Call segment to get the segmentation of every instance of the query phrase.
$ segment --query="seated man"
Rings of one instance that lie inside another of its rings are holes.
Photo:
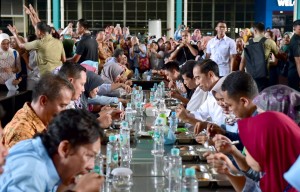
[[[68,186],[74,183],[76,177],[82,174],[86,174],[78,180],[76,185],[71,191],[99,191],[104,179],[99,175],[95,173],[87,173],[94,168],[95,155],[99,153],[101,144],[100,139],[103,135],[95,117],[84,110],[78,109],[71,109],[62,112],[52,120],[45,132],[38,134],[32,139],[25,140],[12,147],[9,154],[6,159],[6,163],[4,167],[5,171],[0,178],[0,191],[37,191],[41,192],[56,191],[58,185]]]
[[[179,63],[175,61],[171,61],[167,63],[163,66],[164,73],[169,81],[169,83],[168,87],[172,90],[170,94],[170,96],[179,100],[185,105],[188,103],[193,93],[193,90],[191,90],[186,87],[181,83],[181,78],[182,80],[180,73]],[[184,94],[183,90],[187,93],[187,98],[186,98],[180,94]]]
[[[34,134],[39,133],[45,130],[48,124],[56,114],[66,109],[66,106],[70,103],[74,90],[72,84],[64,78],[51,74],[45,74],[39,81],[33,90],[32,98],[32,102],[26,102],[23,107],[16,113],[11,121],[5,126],[4,131],[2,142],[6,147],[10,148],[19,141],[32,138]]]
[[[63,77],[69,80],[69,81],[74,87],[75,91],[73,95],[72,100],[68,106],[67,107],[68,109],[73,108],[82,108],[86,107],[82,105],[82,93],[83,95],[85,89],[84,86],[87,82],[87,78],[86,69],[82,66],[78,64],[66,63],[60,68],[60,69],[58,74]],[[108,111],[110,112],[104,111],[100,112],[98,118],[98,122],[99,120],[101,128],[106,128],[110,126],[112,122],[112,118],[115,119],[120,117],[118,115],[121,113],[118,111],[113,111],[116,113],[112,114],[111,113],[112,110]]]
[[[220,125],[226,120],[222,112],[222,108],[218,105],[216,100],[212,93],[212,90],[219,80],[219,71],[218,66],[213,60],[208,59],[201,62],[203,63],[196,64],[193,70],[194,77],[196,81],[196,83],[203,91],[207,91],[208,93],[207,99],[205,101],[200,107],[197,111],[192,111],[189,115],[189,113],[184,107],[180,106],[177,112],[178,117],[187,123],[194,125],[198,122],[200,122],[200,126],[196,133],[198,133],[207,127],[208,121],[214,122],[219,125]]]
[[[193,73],[193,69],[197,62],[195,61],[189,60],[191,61],[187,61],[184,65],[182,65],[180,72],[185,84],[188,88],[189,89],[193,91],[193,93],[189,101],[188,101],[186,109],[189,111],[195,111],[200,108],[200,107],[205,101],[207,97],[207,92],[205,92],[196,84]]]

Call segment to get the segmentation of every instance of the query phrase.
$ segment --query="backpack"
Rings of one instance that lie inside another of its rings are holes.
[[[249,43],[244,49],[244,54],[246,61],[246,69],[247,71],[254,79],[259,78],[268,77],[267,60],[265,59],[264,42],[268,39],[264,37],[258,42],[254,42],[252,38],[251,40],[250,38]]]

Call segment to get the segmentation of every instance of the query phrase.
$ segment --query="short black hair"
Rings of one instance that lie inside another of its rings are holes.
[[[224,20],[220,20],[216,22],[216,26],[218,26],[218,24],[222,23],[226,24],[227,27],[227,25],[225,21]]]
[[[88,28],[89,30],[89,22],[84,19],[79,19],[78,22],[80,26],[87,30]]]
[[[45,148],[49,156],[52,157],[56,154],[60,143],[65,140],[69,142],[73,149],[80,146],[80,145],[91,144],[95,142],[100,138],[103,138],[103,133],[95,116],[89,112],[83,109],[68,109],[70,110],[65,110],[59,113],[49,124],[46,131],[35,135],[34,138],[39,136],[40,137]]]
[[[300,25],[300,19],[296,20],[293,22],[293,27],[295,27],[299,25]]]
[[[1,120],[5,115],[5,112],[1,104],[0,105],[0,122]]]
[[[36,26],[38,30],[42,32],[43,33],[49,33],[50,26],[49,26],[44,22],[38,22]]]
[[[124,54],[124,53],[123,49],[118,48],[114,50],[113,57],[117,58],[118,57]]]
[[[246,97],[250,99],[254,99],[258,94],[258,89],[256,84],[254,80],[251,75],[245,72],[241,71],[237,71],[230,73],[225,79],[221,87],[222,91],[227,91],[228,96],[231,98],[236,99],[242,97]]]
[[[255,24],[254,24],[253,28],[259,31],[260,32],[264,32],[265,31],[265,27],[264,23],[260,22]]]
[[[194,78],[193,73],[193,69],[194,67],[197,63],[197,61],[193,60],[189,60],[185,62],[186,63],[182,65],[180,71],[181,75],[185,75],[187,77],[192,79]]]
[[[81,77],[81,73],[82,71],[86,72],[86,68],[80,65],[81,64],[68,63],[64,63],[60,69],[58,74],[63,77],[67,79],[69,78],[80,79]]]
[[[47,73],[42,76],[33,89],[32,94],[32,101],[35,102],[37,101],[39,97],[43,95],[47,97],[48,99],[52,101],[56,99],[62,95],[58,94],[60,93],[61,89],[65,88],[69,89],[74,95],[74,88],[73,86],[67,79],[57,75],[51,73]]]
[[[162,69],[165,70],[170,71],[174,70],[179,71],[180,70],[179,66],[180,64],[176,61],[170,61],[164,65]]]
[[[34,34],[28,34],[27,37],[27,41],[30,42],[31,42],[37,39],[37,36]]]
[[[207,75],[209,71],[212,71],[215,75],[215,76],[219,77],[219,69],[218,65],[212,60],[210,59],[206,59],[201,62],[199,62],[193,67],[199,67],[200,69],[200,73],[206,74]]]

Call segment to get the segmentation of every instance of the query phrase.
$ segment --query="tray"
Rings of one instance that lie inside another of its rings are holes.
[[[194,168],[196,171],[196,175],[198,182],[198,186],[201,187],[206,187],[210,185],[210,183],[214,183],[218,185],[219,186],[232,186],[230,182],[227,179],[225,175],[219,174],[214,171],[212,167],[207,164],[187,164],[182,166],[184,167],[182,168]]]

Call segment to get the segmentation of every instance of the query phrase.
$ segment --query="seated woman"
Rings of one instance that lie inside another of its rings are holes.
[[[282,113],[278,112],[266,112],[254,117],[244,119],[238,122],[239,133],[243,143],[247,149],[246,152],[246,160],[249,166],[254,170],[264,172],[259,184],[261,191],[270,191],[274,192],[291,191],[296,191],[283,179],[283,174],[289,169],[299,156],[300,152],[300,130],[293,120]],[[256,190],[255,183],[251,180],[247,178],[244,188],[244,190],[252,188],[252,191]]]
[[[253,192],[270,191],[274,192],[291,191],[296,191],[284,180],[283,175],[295,162],[300,153],[299,143],[300,145],[300,128],[289,117],[282,113],[278,112],[265,112],[256,116],[248,118],[238,121],[239,134],[242,141],[247,150],[245,150],[246,154],[246,162],[251,168],[253,170],[261,173],[260,179],[257,183],[248,177],[241,174],[237,175],[233,174],[235,169],[230,161],[224,154],[218,153],[207,157],[209,163],[214,163],[215,170],[219,173],[227,175],[228,179],[232,184],[236,191],[249,191]],[[223,139],[222,142],[227,143],[231,141]]]
[[[124,103],[128,102],[124,99],[121,99],[117,97],[112,97],[101,95],[101,93],[100,92],[104,90],[106,86],[110,87],[106,89],[111,89],[112,85],[110,84],[104,84],[103,81],[100,76],[91,71],[87,71],[87,81],[84,86],[85,86],[85,90],[83,96],[82,103],[85,109],[87,109],[90,111],[95,111],[95,105],[103,105],[116,104],[120,102]]]
[[[297,91],[287,86],[283,85],[274,85],[263,90],[253,101],[256,105],[257,106],[259,111],[279,111],[284,113],[292,119],[300,126],[300,93]]]

